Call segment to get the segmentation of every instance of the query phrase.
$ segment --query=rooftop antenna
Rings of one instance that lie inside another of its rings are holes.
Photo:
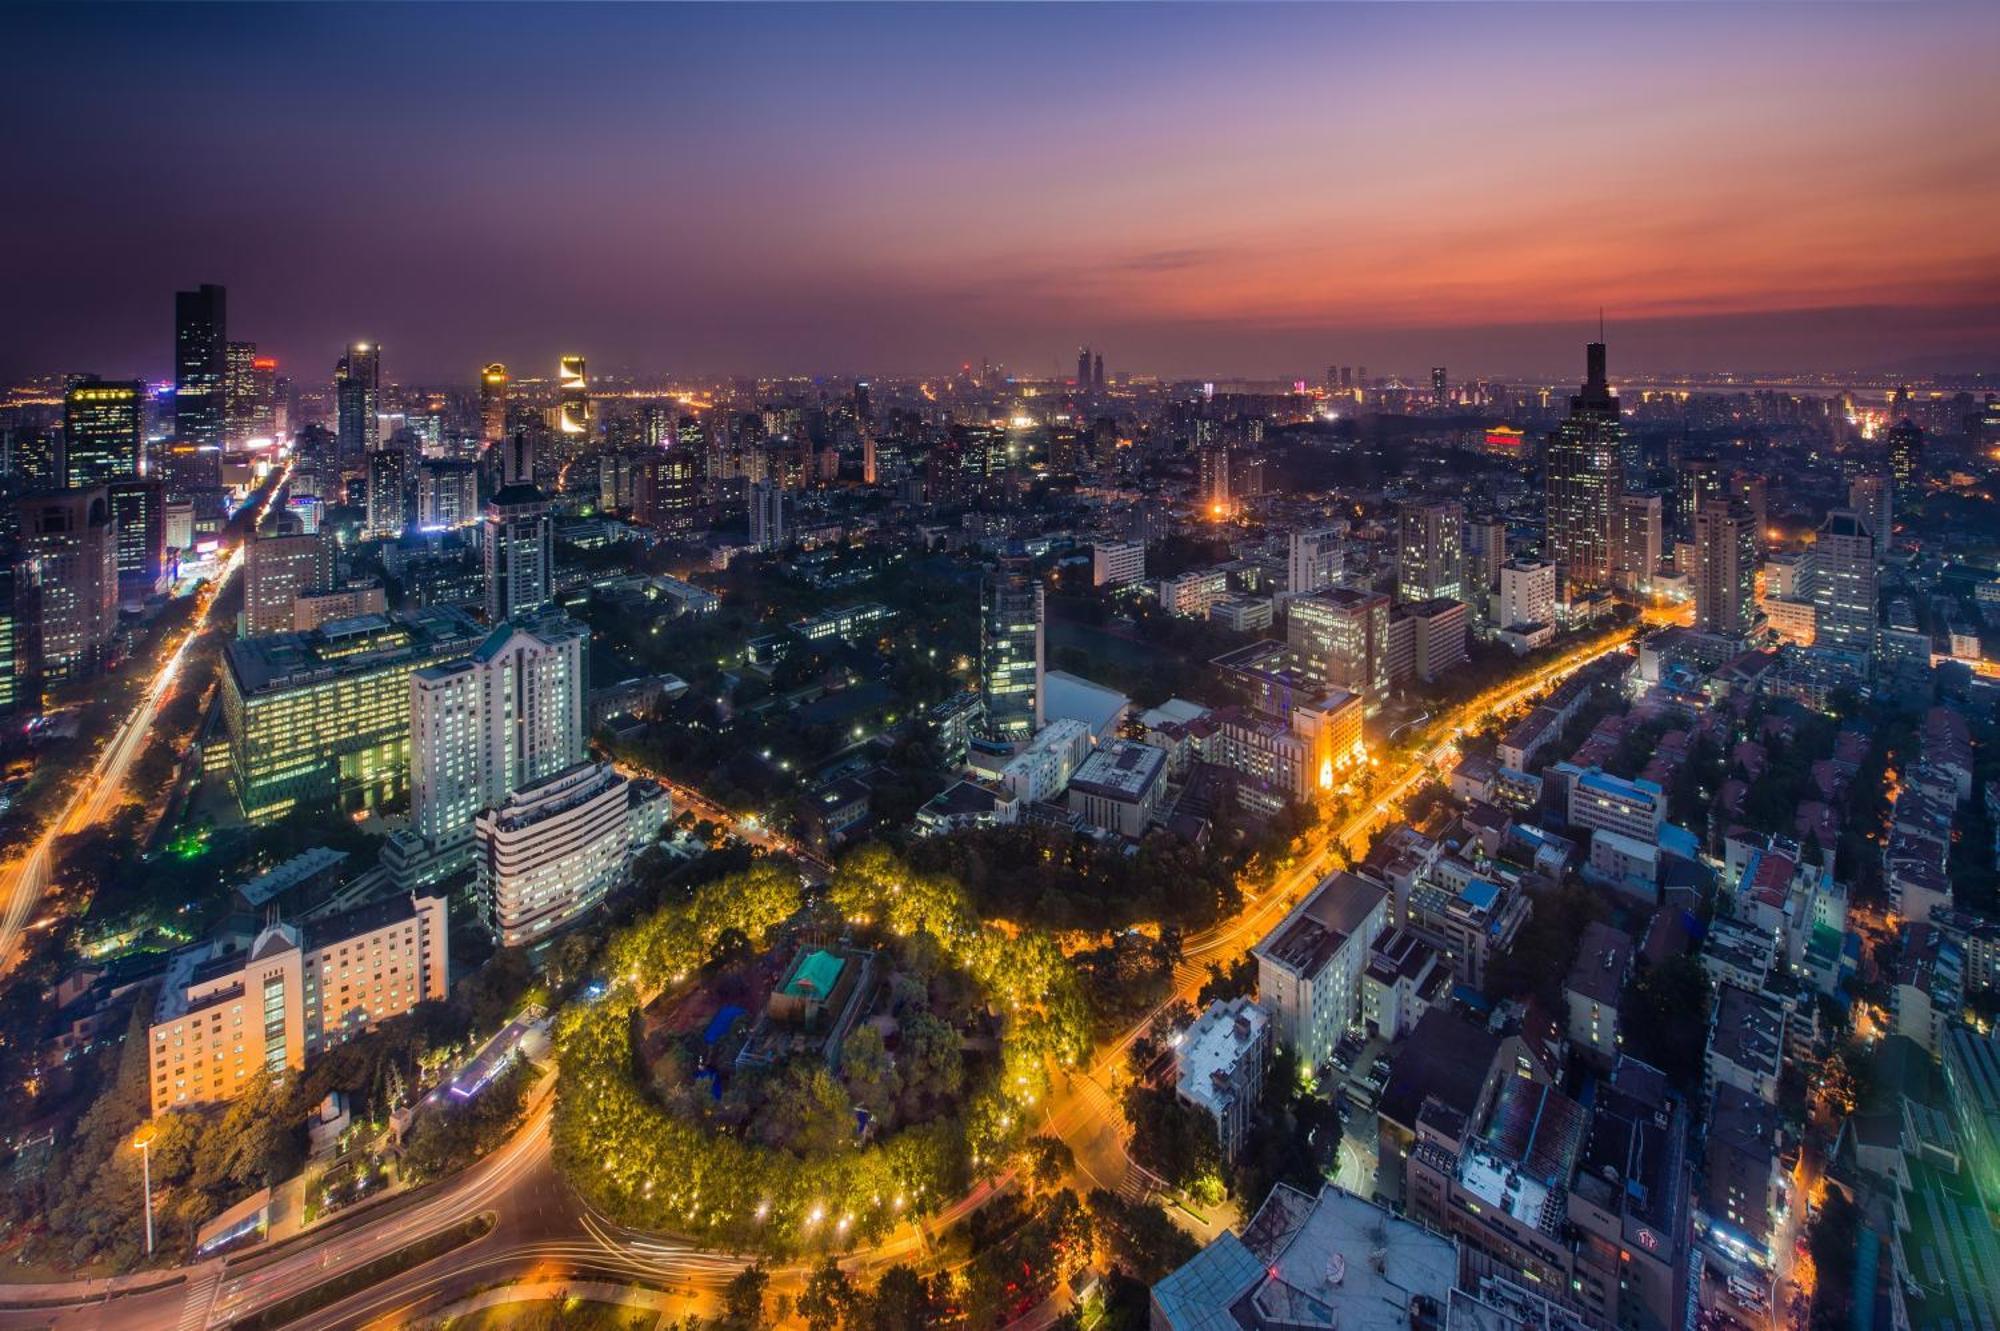
[[[1599,315],[1600,332],[1599,339],[1601,344],[1605,339],[1604,334],[1605,330],[1604,313],[1603,307],[1600,304]]]

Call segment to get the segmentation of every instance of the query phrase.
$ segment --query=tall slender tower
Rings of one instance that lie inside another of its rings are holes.
[[[380,448],[379,409],[380,346],[364,342],[350,345],[336,364],[334,376],[338,455],[344,464],[357,463],[368,453]]]
[[[485,580],[485,610],[488,621],[498,624],[544,607],[552,594],[552,535],[548,499],[534,482],[534,448],[525,432],[519,432],[502,446],[502,484],[488,501],[481,535]]]
[[[480,382],[480,398],[481,444],[488,446],[499,444],[505,438],[508,399],[509,375],[504,364],[496,362],[482,367]]]
[[[1697,630],[1729,637],[1742,637],[1749,631],[1754,613],[1755,574],[1758,527],[1744,504],[1733,500],[1706,503],[1695,512],[1695,540],[1696,562],[1694,594]]]
[[[1617,499],[1623,490],[1621,455],[1623,430],[1619,403],[1607,385],[1605,344],[1598,342],[1587,345],[1587,376],[1580,392],[1570,398],[1570,412],[1549,439],[1546,466],[1546,512],[1548,555],[1557,566],[1565,597],[1609,584],[1612,576]]]
[[[175,432],[181,441],[201,447],[219,448],[224,444],[227,366],[226,293],[221,285],[203,284],[195,290],[176,293],[175,370]]]
[[[1016,543],[982,581],[980,681],[986,731],[996,739],[1024,742],[1042,728],[1044,713],[1044,588],[1034,573],[1032,561]]]

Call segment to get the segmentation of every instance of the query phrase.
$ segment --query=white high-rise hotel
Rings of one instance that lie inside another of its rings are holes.
[[[474,818],[526,785],[576,765],[585,758],[585,634],[581,627],[563,618],[500,626],[470,657],[416,671],[411,678],[413,821],[426,842],[455,861],[468,851]]]

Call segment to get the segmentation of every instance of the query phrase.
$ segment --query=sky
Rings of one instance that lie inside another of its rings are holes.
[[[987,358],[1036,376],[1072,366],[1079,343],[1101,348],[1111,371],[1317,377],[1330,362],[1408,373],[1575,375],[1603,307],[1615,371],[1971,368],[2000,364],[2000,113],[1991,94],[2000,4],[1604,3],[1081,5],[75,5],[0,9],[0,137],[11,187],[0,211],[0,375],[80,370],[159,377],[170,372],[172,291],[208,280],[229,288],[230,327],[303,381],[326,377],[346,341],[380,341],[390,380],[465,383],[490,359],[530,375],[575,351],[600,372],[921,374]]]

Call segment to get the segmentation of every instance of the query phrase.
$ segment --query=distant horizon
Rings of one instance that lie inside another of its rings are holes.
[[[1575,362],[1603,307],[1622,372],[1895,373],[2000,366],[2000,128],[1981,101],[2000,27],[1995,5],[978,5],[280,5],[13,6],[0,13],[14,73],[0,88],[20,202],[0,215],[0,246],[20,260],[0,280],[0,376],[74,372],[161,377],[170,357],[172,292],[209,280],[230,288],[230,330],[313,381],[352,339],[390,346],[383,373],[402,382],[460,381],[488,360],[541,364],[564,352],[684,374],[932,373],[981,358],[1052,374],[1084,343],[1105,349],[1107,368],[1182,377],[1321,377],[1327,363],[1542,379]]]

